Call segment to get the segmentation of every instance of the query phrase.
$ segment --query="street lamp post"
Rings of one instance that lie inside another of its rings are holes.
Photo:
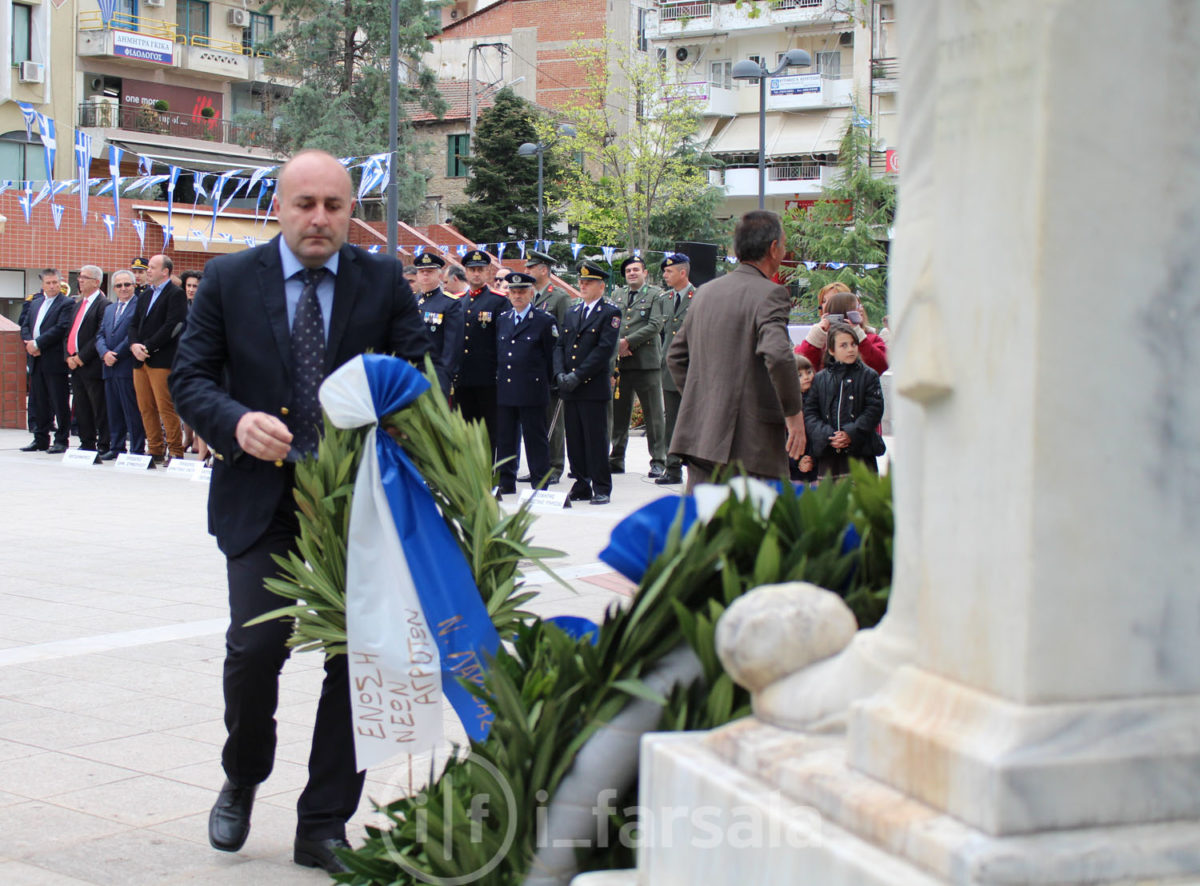
[[[544,201],[543,197],[544,181],[544,154],[546,150],[552,147],[556,142],[545,143],[540,141],[535,143],[524,143],[518,147],[518,155],[528,157],[536,155],[538,163],[538,239],[541,242],[544,238]],[[562,137],[573,138],[576,134],[575,128],[568,124],[560,124],[557,128],[557,133]]]
[[[759,147],[758,170],[758,208],[763,210],[765,203],[765,122],[766,88],[767,78],[781,73],[791,67],[811,66],[811,55],[803,49],[792,49],[787,51],[777,67],[773,70],[768,70],[762,62],[750,60],[740,60],[733,65],[731,75],[733,79],[746,80],[757,80],[759,84]]]

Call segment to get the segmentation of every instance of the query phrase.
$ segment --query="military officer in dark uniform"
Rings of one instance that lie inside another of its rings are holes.
[[[416,268],[418,299],[417,304],[419,312],[433,343],[431,356],[435,365],[440,368],[439,378],[446,378],[445,385],[456,376],[463,354],[464,328],[464,309],[460,299],[443,293],[441,286],[441,273],[446,263],[445,259],[436,253],[425,252],[413,261]],[[449,396],[450,392],[447,388],[443,393]]]
[[[489,288],[483,281],[484,275],[490,271],[492,260],[489,254],[480,250],[474,250],[464,255],[463,264],[468,288],[462,300],[465,311],[465,331],[463,357],[455,385],[455,403],[466,420],[478,420],[484,422],[495,458],[497,436],[496,411],[497,350],[496,329],[500,316],[511,308],[508,299]]]
[[[561,330],[566,320],[567,313],[575,301],[566,290],[551,282],[551,272],[556,262],[550,254],[532,250],[527,253],[526,272],[534,277],[534,289],[533,306],[552,314]],[[548,408],[548,422],[557,412],[557,418],[549,429],[551,472],[551,483],[557,482],[563,473],[564,463],[565,415],[563,409],[559,408],[559,397],[553,393]]]
[[[498,367],[497,382],[497,451],[501,461],[499,491],[513,494],[516,490],[516,458],[519,438],[523,440],[530,467],[531,485],[541,489],[550,471],[546,417],[553,371],[553,356],[558,330],[553,315],[532,307],[533,277],[527,274],[512,271],[507,278],[512,309],[501,315],[497,327]]]
[[[585,261],[579,269],[580,290],[583,300],[569,311],[555,351],[556,381],[566,412],[566,441],[571,475],[575,481],[570,491],[571,500],[589,500],[596,505],[609,504],[612,486],[608,457],[609,450],[607,406],[611,399],[611,367],[617,351],[621,322],[621,310],[603,299],[608,273],[599,266]]]
[[[628,285],[613,291],[612,300],[623,312],[621,335],[618,346],[618,388],[612,411],[612,449],[610,455],[610,468],[613,473],[623,473],[625,469],[625,455],[634,396],[641,402],[651,460],[649,476],[655,478],[664,475],[668,440],[664,439],[664,425],[661,374],[661,332],[665,322],[664,305],[660,298],[662,290],[647,283],[645,262],[638,256],[630,256],[620,266]]]
[[[664,405],[665,432],[664,436],[668,446],[665,474],[655,479],[657,485],[682,484],[682,459],[668,450],[674,430],[682,397],[666,366],[666,354],[676,334],[682,326],[696,288],[689,280],[690,260],[686,254],[678,253],[665,255],[661,265],[663,278],[666,288],[662,296],[666,318],[662,333],[662,349],[661,377]]]
[[[147,273],[149,268],[149,264],[147,259],[143,257],[136,257],[131,260],[130,270],[133,274],[135,283],[134,294],[140,299],[148,296],[153,291],[147,280]]]

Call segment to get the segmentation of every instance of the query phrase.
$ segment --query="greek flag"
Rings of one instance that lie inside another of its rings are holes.
[[[105,214],[102,217],[103,222],[107,231],[110,241],[113,240],[115,232],[115,226],[117,222],[117,218],[111,215]]]
[[[572,255],[573,259],[578,259],[579,254],[583,248],[583,244],[578,242],[573,242],[571,245]]]
[[[109,152],[109,167],[112,185],[115,217],[118,220],[120,216],[120,163],[123,152],[122,148],[110,145]],[[110,239],[112,239],[112,229],[110,228]]]
[[[471,739],[485,738],[494,714],[458,682],[461,677],[478,684],[499,641],[463,553],[446,525],[422,476],[390,434],[377,432],[378,419],[409,404],[428,389],[430,383],[404,360],[380,355],[363,355],[345,364],[326,379],[319,390],[321,403],[334,425],[347,428],[369,426],[351,505],[346,572],[347,644],[357,767],[361,771],[401,753],[420,753],[442,738],[442,698],[448,699]]]
[[[44,147],[44,156],[46,171],[46,179],[48,183],[54,180],[53,172],[56,153],[56,130],[55,121],[43,114],[38,113],[38,119],[41,141]]]
[[[32,141],[32,132],[33,126],[38,118],[38,113],[31,104],[18,101],[17,103],[21,112],[26,130],[27,141]]]
[[[76,130],[75,149],[75,158],[78,176],[80,183],[80,201],[81,223],[86,225],[88,210],[88,200],[90,184],[89,176],[92,147],[92,141],[90,135],[81,130]]]
[[[115,13],[117,4],[117,0],[98,0],[99,9],[102,18],[102,22],[106,25],[110,23]]]
[[[64,208],[61,204],[52,203],[51,205],[52,217],[56,231],[60,229]]]

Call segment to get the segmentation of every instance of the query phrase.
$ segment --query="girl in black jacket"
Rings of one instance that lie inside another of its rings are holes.
[[[877,472],[876,457],[885,451],[884,443],[877,430],[885,409],[879,375],[859,359],[857,339],[850,327],[835,323],[830,326],[823,369],[816,375],[811,389],[804,399],[805,430],[815,458],[818,475],[843,476],[849,474],[849,459],[859,460],[873,472]]]

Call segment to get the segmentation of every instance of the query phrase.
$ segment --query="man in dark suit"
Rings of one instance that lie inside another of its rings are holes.
[[[584,300],[568,312],[566,323],[555,350],[555,367],[557,387],[566,411],[566,443],[571,475],[575,481],[569,493],[571,500],[587,500],[596,505],[609,504],[612,487],[609,457],[607,405],[611,398],[611,370],[618,346],[621,321],[621,310],[602,299],[609,274],[599,266],[585,261],[579,269],[580,292]]]
[[[173,263],[166,255],[155,255],[150,260],[146,276],[148,289],[139,296],[130,332],[130,351],[139,363],[134,372],[134,383],[148,448],[156,463],[164,463],[167,452],[173,458],[183,458],[182,431],[168,384],[180,334],[187,318],[187,300],[183,289],[171,282]]]
[[[365,352],[394,353],[420,365],[432,347],[401,266],[391,256],[371,255],[346,243],[354,200],[349,175],[336,159],[321,151],[303,151],[281,168],[274,202],[282,234],[263,246],[209,260],[190,314],[169,384],[183,417],[213,449],[215,459],[209,498],[209,526],[227,560],[231,614],[224,671],[225,721],[229,732],[222,757],[227,779],[208,820],[210,844],[223,851],[238,851],[248,835],[255,788],[271,773],[276,742],[274,713],[291,624],[280,620],[247,628],[246,621],[280,606],[283,600],[263,588],[264,579],[279,573],[272,557],[294,551],[299,527],[293,497],[293,462],[316,450],[321,419],[317,389],[322,378],[350,359]],[[364,778],[355,765],[346,656],[329,656],[313,734],[308,783],[299,798],[294,860],[300,864],[345,871],[333,850],[345,846],[345,823],[357,808]]]
[[[31,359],[29,396],[34,418],[33,441],[20,451],[45,451],[55,454],[66,452],[69,446],[70,418],[68,371],[64,344],[71,326],[75,304],[71,298],[62,294],[60,275],[56,269],[46,268],[40,275],[43,293],[31,301],[21,332],[27,353]],[[50,443],[52,421],[54,425],[54,443]]]
[[[105,310],[110,302],[100,289],[103,278],[103,270],[96,265],[85,265],[78,271],[78,284],[79,298],[66,344],[66,362],[70,371],[81,449],[104,453],[110,449],[109,425],[102,372],[101,354],[97,349],[97,335]]]
[[[507,298],[497,293],[486,285],[485,277],[492,265],[491,256],[480,250],[474,250],[464,255],[464,273],[467,278],[468,288],[464,299],[465,315],[465,330],[463,359],[454,385],[456,406],[467,420],[483,420],[493,449],[494,459],[497,436],[496,423],[496,394],[497,360],[496,327],[500,316],[512,307]]]
[[[745,214],[735,228],[734,240],[738,263],[732,272],[701,286],[667,354],[667,366],[681,394],[681,405],[670,449],[688,463],[687,491],[710,479],[715,468],[737,464],[748,474],[769,479],[787,478],[787,456],[800,459],[805,447],[803,404],[787,324],[791,304],[786,288],[772,280],[786,252],[784,233],[778,214],[758,209]]]
[[[418,308],[433,345],[433,361],[439,370],[439,376],[452,380],[457,372],[462,358],[465,327],[463,306],[458,297],[446,294],[441,287],[441,275],[447,261],[434,252],[424,252],[414,260],[414,266],[417,270]],[[443,387],[443,393],[448,397],[451,393],[449,387]]]
[[[536,489],[542,488],[550,472],[546,412],[553,373],[553,351],[558,332],[553,316],[531,306],[534,279],[531,275],[513,271],[507,278],[512,309],[501,315],[497,328],[497,456],[501,461],[499,490],[503,493],[516,493],[516,459],[519,441],[523,440],[530,467],[530,483]]]
[[[110,449],[100,455],[102,460],[115,460],[126,448],[127,439],[130,453],[144,454],[145,437],[133,382],[134,359],[130,351],[129,330],[136,308],[135,283],[133,274],[125,269],[112,274],[109,286],[117,300],[106,307],[97,337],[96,347],[103,364],[102,374],[108,413]]]

